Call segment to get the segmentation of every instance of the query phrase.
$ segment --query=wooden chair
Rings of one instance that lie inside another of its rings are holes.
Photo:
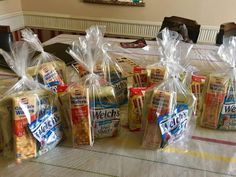
[[[218,33],[217,32],[216,41],[216,45],[221,45],[223,42],[223,37],[225,37],[236,36],[236,24],[233,22],[227,22],[229,23],[224,23],[220,25],[220,29]]]
[[[166,27],[167,27],[171,30],[179,32],[181,34],[178,28],[184,24],[186,25],[188,32],[188,36],[190,40],[192,40],[193,43],[196,43],[199,35],[200,30],[200,26],[196,21],[185,18],[174,16],[170,16],[172,17],[165,17],[162,23],[162,25],[160,31]],[[187,37],[182,35],[184,39],[184,37]]]
[[[10,47],[13,41],[13,36],[10,30],[10,26],[0,26],[0,48],[8,52],[10,51]],[[8,66],[5,61],[3,57],[2,56],[1,54],[0,57],[0,66],[4,67],[8,67]]]
[[[10,30],[10,26],[0,26],[0,48],[1,48],[7,51],[10,51],[10,45],[12,44],[13,40],[13,36]]]

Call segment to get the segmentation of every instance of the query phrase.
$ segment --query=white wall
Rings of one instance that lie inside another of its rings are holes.
[[[4,15],[14,12],[18,12],[22,11],[21,0],[4,0],[0,1],[0,15]]]
[[[22,5],[23,11],[31,11],[51,13],[61,14],[65,14],[73,16],[85,17],[108,18],[114,19],[133,20],[153,22],[161,22],[165,16],[175,15],[197,20],[201,25],[218,26],[222,23],[230,21],[236,21],[235,9],[236,5],[236,0],[225,0],[227,1],[219,0],[144,0],[146,3],[146,7],[133,7],[113,6],[101,5],[89,4],[81,2],[81,0],[43,0],[39,1],[33,0],[22,0]]]

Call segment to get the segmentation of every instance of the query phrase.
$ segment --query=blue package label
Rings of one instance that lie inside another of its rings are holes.
[[[44,96],[39,98],[38,105],[39,109],[36,120],[32,122],[28,125],[30,130],[32,134],[39,143],[39,149],[38,154],[41,155],[47,152],[52,149],[59,143],[62,138],[62,134],[61,127],[62,121],[56,106],[51,106],[49,100],[51,99],[47,96]]]
[[[228,88],[227,95],[225,96],[224,103],[222,107],[221,113],[219,119],[218,125],[218,129],[227,130],[236,130],[236,94],[235,90],[234,85],[233,86],[231,82]]]
[[[119,108],[115,107],[110,107],[108,108],[100,108],[92,109],[91,111],[92,121],[95,127],[95,137],[98,138],[109,137],[116,136],[118,132],[120,120],[120,112]]]
[[[161,131],[162,139],[162,144],[161,146],[162,148],[169,144],[170,144],[176,141],[181,138],[185,131],[187,127],[188,119],[188,105],[186,104],[178,104],[175,109],[174,114],[170,115],[168,114],[161,116],[159,116],[157,120]]]
[[[118,133],[119,126],[120,120],[116,119],[112,119],[114,120],[99,120],[95,121],[95,138],[99,138],[112,137],[117,135]]]

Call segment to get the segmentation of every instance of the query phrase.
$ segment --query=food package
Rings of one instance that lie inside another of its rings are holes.
[[[190,86],[191,91],[195,96],[197,101],[196,106],[196,116],[200,116],[202,112],[203,98],[203,90],[205,86],[206,80],[206,76],[197,74],[193,74],[191,77],[191,81]]]
[[[236,113],[235,109],[236,99],[236,68],[236,37],[231,37],[229,38],[225,38],[223,42],[218,51],[218,53],[221,58],[223,63],[227,64],[227,68],[223,72],[213,73],[207,76],[206,86],[204,92],[204,97],[203,110],[202,115],[200,121],[200,125],[207,128],[217,129],[224,130],[236,130]]]
[[[142,117],[144,97],[145,92],[146,88],[144,87],[132,87],[129,89],[129,93],[128,110],[128,122],[129,128],[132,132],[133,131],[141,130],[142,126]]]
[[[70,144],[71,141],[73,147],[77,147],[81,145],[93,145],[92,126],[91,122],[91,118],[89,108],[89,92],[88,88],[87,88],[75,83],[67,86],[60,86],[59,89],[58,94],[59,92],[59,97],[62,109],[64,111],[64,115],[67,121],[67,123],[68,127],[66,133]]]
[[[120,77],[121,70],[105,51],[108,44],[104,44],[100,45],[102,39],[96,38],[94,37],[101,33],[99,27],[95,26],[88,29],[85,37],[80,37],[78,40],[73,42],[71,47],[68,52],[84,69],[88,73],[81,78],[81,83],[79,83],[84,89],[88,89],[89,95],[89,105],[93,136],[96,138],[111,137],[115,136],[118,134],[120,127],[120,113],[118,99],[121,104],[123,98],[125,98],[127,93],[123,92],[123,88],[127,84]],[[101,62],[106,64],[102,65],[106,67],[104,69],[107,80],[106,84],[101,82],[101,76],[95,72],[97,64]]]
[[[11,55],[10,55],[2,50],[0,52],[4,57],[11,69],[19,76],[20,80],[6,92],[0,102],[0,121],[3,143],[3,155],[9,157],[14,157],[17,161],[17,162],[42,155],[55,147],[60,141],[62,137],[61,124],[61,117],[58,109],[57,100],[57,96],[43,86],[27,77],[26,72],[29,57],[28,54],[29,50],[28,45],[24,42],[17,42],[12,47]]]
[[[146,68],[145,67],[135,66],[133,69],[133,87],[147,87],[148,85],[148,72]]]
[[[201,126],[205,127],[210,128],[216,129],[218,126],[219,117],[221,112],[225,97],[227,92],[228,84],[228,78],[223,76],[223,77],[218,74],[219,75],[210,74],[208,77],[206,85],[206,89],[204,94],[204,98],[203,109],[201,120]]]
[[[99,75],[100,79],[99,81],[101,84],[105,84],[107,83],[106,72],[105,74],[103,63],[99,63],[101,64],[97,64],[95,67],[94,73],[98,75]],[[72,66],[78,74],[79,76],[79,78],[85,78],[83,77],[89,74],[89,72],[85,70],[87,69],[85,68],[81,65],[78,63],[74,63],[76,64],[72,64]]]
[[[145,92],[145,98],[143,112],[143,118],[146,122],[145,132],[143,140],[143,146],[147,148],[163,148],[167,145],[177,141],[185,136],[188,131],[189,127],[189,122],[192,116],[193,112],[195,108],[195,98],[193,94],[188,91],[187,87],[180,82],[177,78],[169,78],[160,85],[156,87],[150,88]]]
[[[30,64],[30,66],[27,71],[27,74],[33,78],[33,79],[49,88],[53,91],[56,92],[57,90],[57,86],[65,84],[67,82],[66,75],[66,66],[64,62],[56,57],[44,51],[43,47],[41,43],[35,34],[29,29],[25,29],[21,31],[23,39],[23,40],[28,42],[32,49],[40,53],[36,56],[31,60]]]
[[[81,37],[76,43],[80,43],[81,47],[82,47],[83,40],[87,42],[90,47],[89,48],[91,52],[91,54],[83,54],[84,51],[77,51],[75,46],[75,49],[73,44],[71,48],[78,56],[83,55],[85,56],[81,56],[82,60],[84,60],[84,58],[92,58],[95,62],[93,68],[93,73],[100,77],[99,78],[98,82],[99,80],[100,85],[113,85],[114,88],[117,95],[117,100],[120,106],[126,103],[127,103],[128,99],[127,95],[128,91],[127,86],[127,77],[123,75],[123,70],[120,66],[115,59],[113,59],[108,51],[110,50],[110,44],[106,42],[105,43],[104,36],[105,28],[102,26],[91,26],[90,28],[86,30],[86,34],[85,37]],[[79,62],[76,63],[72,65],[78,74],[78,76],[82,82],[91,74],[86,68],[88,66],[85,66]],[[89,49],[84,49],[84,50],[88,50]]]
[[[149,67],[150,71],[149,81],[149,85],[158,85],[167,78],[167,72],[168,74],[166,66],[162,66],[160,63],[160,65],[156,65],[156,66]]]
[[[101,86],[96,92],[95,90],[95,94],[90,91],[90,99],[93,98],[90,101],[90,110],[92,117],[93,124],[95,128],[94,129],[94,134],[95,138],[112,137],[117,136],[119,132],[120,128],[120,113],[119,106],[116,100],[116,97],[113,86],[106,85],[108,86]]]
[[[116,100],[119,105],[123,105],[127,103],[128,101],[128,79],[126,78],[122,78],[120,79],[115,82],[116,81],[112,82],[112,86],[113,86],[116,97]]]
[[[195,109],[195,96],[192,94],[184,83],[180,81],[180,76],[185,70],[179,63],[177,59],[177,46],[180,42],[174,38],[168,37],[169,33],[167,29],[165,29],[162,37],[163,41],[159,41],[161,46],[159,50],[162,55],[161,63],[166,67],[167,74],[167,78],[158,84],[154,85],[146,90],[144,100],[143,115],[143,119],[146,123],[145,122],[144,135],[142,145],[145,148],[157,149],[166,147],[168,145],[177,142],[191,134],[190,129],[189,123]],[[168,38],[168,40],[164,39]]]

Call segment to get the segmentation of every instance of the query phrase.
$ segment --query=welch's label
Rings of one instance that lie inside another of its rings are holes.
[[[39,148],[38,154],[41,155],[47,152],[52,149],[59,143],[62,138],[61,123],[62,121],[60,115],[53,111],[58,110],[55,108],[51,108],[53,109],[48,109],[42,112],[45,114],[43,114],[30,124],[29,123],[29,128],[32,134],[37,140],[40,143]]]
[[[36,139],[40,142],[44,141],[44,137],[46,136],[49,131],[55,127],[57,127],[61,122],[61,118],[59,116],[52,114],[48,113],[50,114],[46,114],[40,118],[29,125],[30,130],[31,128],[32,133]]]
[[[180,138],[181,138],[187,127],[188,119],[188,105],[186,104],[178,104],[175,109],[174,114],[170,115],[165,115],[158,117],[157,121],[161,131],[162,137],[162,147],[163,147],[167,144],[174,142]]]
[[[118,132],[120,121],[120,112],[119,108],[103,108],[97,109],[96,107],[96,110],[91,110],[92,119],[94,127],[95,135],[96,138],[111,137],[115,136],[119,133]]]
[[[233,83],[230,83],[228,88],[227,95],[225,97],[221,112],[218,123],[218,129],[227,130],[236,130],[236,95],[234,85],[231,84]]]
[[[236,112],[236,104],[235,103],[233,104],[224,104],[222,110],[222,114],[235,114]]]
[[[119,119],[120,115],[120,113],[119,108],[101,108],[103,109],[99,109],[91,110],[92,112],[93,119],[98,120],[116,119]]]

